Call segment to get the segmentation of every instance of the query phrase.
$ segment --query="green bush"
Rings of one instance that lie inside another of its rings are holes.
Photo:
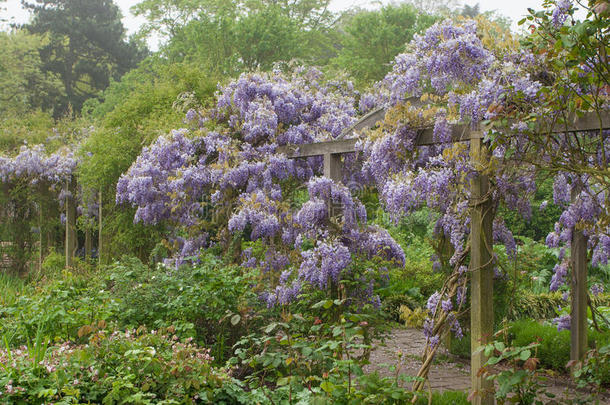
[[[52,341],[67,340],[79,340],[78,331],[82,326],[101,321],[109,321],[114,318],[118,308],[118,303],[95,277],[89,276],[77,276],[64,271],[60,279],[28,289],[29,294],[22,294],[9,305],[0,307],[0,336],[4,336],[9,344],[18,345],[27,343],[40,331]]]
[[[57,275],[61,273],[65,266],[66,260],[64,255],[54,250],[49,253],[42,263],[42,268],[43,274],[48,276],[51,275]]]
[[[462,358],[471,358],[471,337],[470,332],[465,332],[462,338],[460,340],[452,334],[449,345],[449,352],[454,355],[458,356]]]
[[[562,372],[566,371],[565,367],[570,359],[570,330],[558,331],[556,326],[548,324],[542,324],[536,321],[530,320],[522,320],[511,323],[509,330],[509,334],[513,340],[513,346],[526,346],[533,342],[539,342],[537,357],[540,359],[540,366]],[[610,334],[607,330],[601,332],[594,330],[588,330],[588,336],[589,346],[600,348],[610,344]]]
[[[187,340],[182,342],[168,330],[160,330],[153,334],[141,328],[127,332],[93,331],[85,345],[78,345],[68,342],[49,347],[40,339],[26,350],[0,350],[0,362],[4,365],[0,370],[0,386],[3,390],[1,401],[12,404],[81,403],[128,404],[150,404],[154,403],[189,404],[194,402],[211,403],[238,403],[222,386],[226,384],[229,388],[234,384],[225,371],[214,368],[208,351]]]
[[[512,346],[524,347],[535,342],[539,342],[537,356],[540,360],[540,364],[542,367],[561,371],[565,371],[565,367],[570,358],[570,331],[558,331],[556,326],[542,324],[532,320],[520,320],[511,324],[509,330],[509,334],[513,339]]]
[[[136,258],[125,258],[110,269],[107,279],[107,286],[120,303],[117,317],[120,327],[133,328],[143,325],[154,328],[174,326],[181,337],[194,337],[196,342],[212,349],[212,353],[216,360],[222,362],[230,352],[232,346],[250,325],[252,313],[251,307],[259,302],[256,295],[250,288],[250,276],[242,274],[242,269],[235,266],[223,266],[218,258],[209,254],[201,257],[201,264],[192,267],[183,265],[180,269],[167,268],[163,266],[150,267],[143,264]]]

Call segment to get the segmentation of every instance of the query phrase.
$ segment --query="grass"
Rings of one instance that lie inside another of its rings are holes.
[[[0,306],[6,306],[14,304],[14,303],[20,295],[22,295],[26,287],[25,282],[21,279],[17,277],[11,276],[4,273],[0,273]]]

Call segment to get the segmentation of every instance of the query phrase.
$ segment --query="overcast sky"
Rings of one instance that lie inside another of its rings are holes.
[[[478,3],[482,12],[494,10],[503,15],[510,18],[513,22],[513,29],[517,29],[516,22],[527,14],[527,8],[541,9],[542,0],[469,0],[463,1],[458,0],[458,4],[467,4],[472,6]],[[139,2],[139,0],[115,0],[121,9],[124,17],[123,21],[129,33],[134,33],[142,22],[142,19],[134,17],[130,12],[130,8]],[[21,9],[20,0],[8,0],[6,4],[7,11],[2,11],[2,17],[16,23],[26,22],[28,18],[27,13]],[[331,0],[331,9],[338,11],[346,9],[353,6],[359,6],[368,8],[372,8],[381,3],[386,4],[392,2],[387,0],[377,1],[355,0]]]

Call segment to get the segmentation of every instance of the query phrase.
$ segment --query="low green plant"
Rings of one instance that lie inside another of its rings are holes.
[[[376,374],[365,374],[363,368],[367,361],[378,315],[373,308],[361,307],[355,312],[347,300],[334,300],[324,299],[308,307],[306,311],[292,313],[285,307],[279,319],[266,325],[261,331],[244,337],[235,345],[235,356],[229,361],[244,377],[253,392],[265,391],[274,403],[356,404],[365,403],[404,403],[412,398],[412,393],[403,390],[401,382],[406,378],[396,370],[394,377],[381,377]]]
[[[59,275],[64,268],[66,262],[65,255],[53,250],[47,255],[42,264],[42,272],[46,277],[50,276]]]
[[[538,342],[539,345],[537,349],[540,366],[562,372],[566,372],[566,365],[570,359],[570,332],[566,330],[558,331],[556,326],[548,323],[542,323],[531,320],[520,320],[510,324],[508,332],[514,346],[525,346],[532,342]],[[610,334],[606,331],[598,331],[594,329],[589,329],[588,333],[589,347],[593,348],[595,347],[600,348],[610,344]],[[610,373],[606,375],[605,383],[610,382]]]
[[[213,368],[209,350],[200,347],[188,340],[180,341],[171,329],[149,332],[144,328],[122,332],[103,329],[92,331],[86,343],[81,345],[65,342],[41,351],[34,357],[31,352],[19,349],[0,349],[0,384],[3,403],[19,404],[74,403],[139,404],[163,403],[168,404],[190,404],[194,402],[211,403],[239,403],[231,393],[236,384],[223,369]]]
[[[147,266],[135,258],[125,258],[111,267],[106,278],[107,288],[119,302],[116,319],[120,326],[126,328],[136,328],[143,325],[156,329],[173,325],[181,338],[193,337],[197,343],[210,348],[217,362],[223,363],[231,353],[231,347],[250,328],[255,316],[254,306],[259,304],[258,298],[249,285],[254,282],[251,275],[241,273],[243,269],[236,266],[224,266],[218,257],[207,254],[200,259],[200,264],[192,266],[183,266],[178,269],[161,266]]]
[[[610,383],[610,343],[601,346],[597,349],[593,349],[587,352],[583,361],[578,363],[574,364],[574,373],[575,380],[579,388],[587,388],[598,396]]]
[[[542,367],[560,371],[565,371],[565,366],[569,360],[570,356],[570,331],[558,331],[556,326],[542,324],[538,322],[530,320],[521,320],[513,323],[509,326],[508,331],[509,335],[512,339],[511,345],[515,347],[524,347],[534,342],[538,342],[537,351],[537,355]]]
[[[499,405],[512,403],[526,405],[541,405],[546,402],[542,399],[553,399],[555,395],[548,392],[541,382],[543,378],[537,372],[538,359],[535,355],[539,343],[531,343],[525,346],[510,346],[502,341],[497,341],[483,346],[478,350],[483,352],[488,359],[482,371],[487,379],[497,382],[495,397]],[[495,371],[493,367],[501,362],[508,367]],[[472,396],[484,394],[474,392]]]
[[[410,309],[408,306],[400,305],[400,319],[404,322],[405,326],[412,328],[422,328],[424,323],[428,316],[428,310],[421,308]]]
[[[0,306],[0,336],[5,336],[9,341],[11,345],[19,345],[27,343],[29,339],[37,334],[42,325],[42,332],[44,336],[52,341],[69,340],[79,340],[78,330],[84,325],[100,321],[109,321],[115,318],[118,310],[118,303],[96,278],[90,276],[84,277],[65,271],[56,280],[27,288],[29,293],[20,295],[9,305]]]
[[[1,307],[13,305],[19,296],[22,295],[26,288],[26,286],[24,282],[21,278],[9,275],[4,273],[0,273],[0,305]]]
[[[458,338],[452,333],[449,344],[449,352],[454,355],[458,356],[465,359],[469,359],[471,356],[471,336],[469,331],[464,331],[463,338]]]

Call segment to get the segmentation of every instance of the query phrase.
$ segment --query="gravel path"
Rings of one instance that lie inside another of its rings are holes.
[[[425,347],[425,339],[421,330],[413,329],[399,328],[392,330],[383,343],[379,342],[371,353],[370,358],[370,364],[364,369],[369,372],[377,371],[381,376],[391,376],[395,374],[388,369],[387,365],[399,365],[399,353],[403,353],[400,359],[400,372],[410,376],[415,376],[421,364],[420,359]],[[435,361],[430,370],[429,380],[432,391],[443,391],[447,390],[458,391],[467,391],[470,386],[470,369],[469,362],[458,358],[441,349]],[[565,376],[548,376],[547,380],[543,382],[549,392],[555,393],[560,398],[567,393],[571,397],[576,391],[569,378]],[[610,392],[606,392],[600,403],[605,404],[610,404]],[[411,387],[409,382],[407,388]]]

